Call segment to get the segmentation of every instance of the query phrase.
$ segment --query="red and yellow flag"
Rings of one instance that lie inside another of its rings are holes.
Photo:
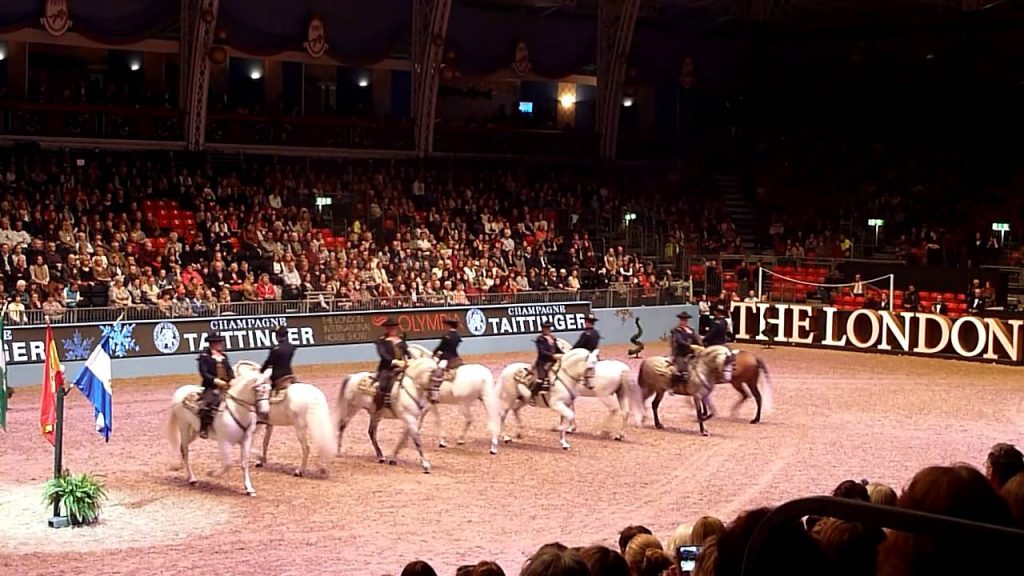
[[[63,393],[64,383],[64,377],[51,327],[47,324],[45,338],[45,348],[46,352],[42,385],[40,418],[41,434],[55,447],[55,433],[57,414],[56,403],[57,393]]]

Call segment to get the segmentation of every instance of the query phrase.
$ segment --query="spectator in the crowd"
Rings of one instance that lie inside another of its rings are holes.
[[[971,574],[999,575],[1017,573],[1017,556],[1015,551],[981,535],[976,537],[960,536],[953,538],[891,531],[880,548],[878,560],[878,576],[903,576],[909,574],[927,574],[937,576]],[[1013,526],[1013,520],[1007,504],[980,472],[967,466],[945,467],[936,466],[923,469],[917,474],[900,497],[898,506],[902,508],[1001,526]],[[969,550],[969,555],[949,552]]]
[[[589,546],[579,550],[579,554],[590,570],[590,576],[631,576],[630,568],[625,558],[618,552],[604,546]]]
[[[888,485],[872,482],[867,485],[870,503],[875,504],[889,506],[896,506],[898,499],[895,490]]]
[[[1013,445],[1006,443],[998,443],[992,447],[986,459],[985,474],[996,490],[1000,490],[1013,477],[1024,472],[1024,454]]]
[[[643,534],[649,535],[653,534],[651,530],[645,526],[641,525],[631,525],[623,529],[620,533],[618,540],[619,551],[624,554],[629,543],[635,536]]]
[[[408,563],[401,572],[401,576],[437,576],[436,572],[430,564],[421,560],[418,560]]]

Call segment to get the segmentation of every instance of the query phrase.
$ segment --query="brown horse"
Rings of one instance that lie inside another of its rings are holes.
[[[763,407],[765,412],[770,411],[771,398],[771,381],[769,372],[764,362],[748,351],[740,350],[735,352],[735,362],[732,368],[731,378],[727,378],[728,382],[724,382],[722,368],[727,349],[721,346],[706,348],[694,346],[694,352],[697,357],[697,362],[691,365],[698,369],[702,369],[719,383],[729,383],[742,395],[733,408],[733,414],[752,396],[755,400],[757,407],[756,415],[751,421],[752,425],[761,421]],[[644,401],[654,395],[652,405],[655,427],[659,429],[664,428],[658,414],[658,409],[666,392],[670,390],[677,393],[687,394],[680,383],[673,385],[670,374],[666,374],[664,366],[671,363],[664,357],[652,357],[645,360],[641,366],[638,383],[643,393]],[[763,395],[759,384],[760,374],[764,375]]]

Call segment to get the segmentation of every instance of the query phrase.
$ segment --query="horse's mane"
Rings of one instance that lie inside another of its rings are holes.
[[[567,340],[560,338],[556,338],[556,342],[558,347],[561,351],[563,353],[569,352],[572,348],[572,344],[570,344]]]

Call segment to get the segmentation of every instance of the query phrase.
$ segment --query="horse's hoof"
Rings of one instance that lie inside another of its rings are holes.
[[[502,439],[505,444],[509,444],[512,442],[512,438],[511,437],[506,435]]]
[[[387,463],[391,466],[397,466],[397,460],[395,459],[390,459]]]
[[[459,446],[465,445],[465,440],[460,440],[462,439],[458,440],[457,440],[456,444]]]
[[[187,483],[191,486],[195,486],[198,484],[198,480],[196,479],[190,479]]]
[[[621,435],[616,435],[612,437],[614,441],[619,441],[619,442],[623,441],[623,436]]]
[[[447,448],[448,446],[447,442],[442,440],[438,443],[439,448]]]
[[[561,448],[564,450],[569,450],[570,448],[570,444],[567,442],[562,442],[561,444]]]
[[[489,451],[490,454],[492,455],[496,455],[498,454],[498,450],[496,446],[492,446]]]
[[[760,418],[755,418],[750,421],[750,424],[757,424],[760,422]]]
[[[254,490],[250,491],[247,491],[247,495],[251,497],[255,497],[256,495],[256,491]]]
[[[427,462],[424,462],[422,466],[424,474],[430,474],[432,469],[431,465]]]
[[[303,472],[302,470],[298,470],[298,469],[294,471],[293,474],[296,477],[302,477],[304,473]]]
[[[660,430],[665,428],[664,425],[659,422],[655,424],[655,428]]]
[[[378,459],[378,463],[383,464],[386,462],[386,459],[382,457],[379,457]]]
[[[709,437],[710,436],[710,432],[706,430],[701,430],[701,435],[705,437]]]

